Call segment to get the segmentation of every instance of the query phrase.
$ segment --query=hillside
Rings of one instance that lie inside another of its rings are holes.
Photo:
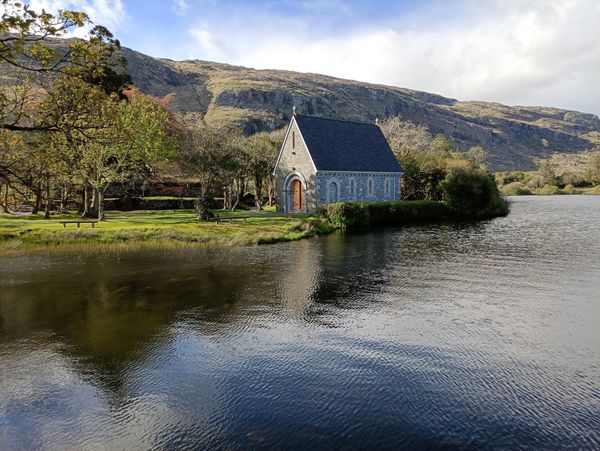
[[[600,144],[600,119],[594,115],[547,107],[510,107],[496,103],[476,102],[463,102],[433,94],[395,87],[371,84],[320,75],[274,70],[258,70],[204,61],[177,61],[153,58],[128,49],[123,50],[130,64],[128,68],[136,83],[143,91],[155,95],[176,94],[172,107],[191,125],[202,119],[209,123],[236,122],[249,132],[259,129],[274,129],[285,125],[294,105],[304,114],[369,122],[392,115],[399,115],[414,122],[426,124],[433,132],[442,132],[452,137],[455,145],[464,149],[479,143],[489,150],[491,169],[534,169],[531,158],[547,155],[555,151],[566,152],[582,151]]]
[[[426,124],[433,133],[441,132],[451,137],[456,146],[463,149],[479,144],[488,149],[490,166],[492,170],[535,169],[531,158],[545,156],[555,152],[578,152],[600,145],[600,119],[595,115],[548,107],[507,106],[488,102],[463,102],[433,94],[403,88],[365,83],[320,75],[277,70],[258,70],[205,61],[175,61],[151,57],[124,47],[123,52],[128,61],[128,70],[137,85],[143,92],[159,96],[174,93],[172,107],[188,125],[193,126],[203,119],[208,123],[235,123],[250,133],[257,130],[271,130],[284,126],[289,119],[294,104],[302,114],[367,122],[380,118],[398,115],[413,122]],[[0,77],[5,83],[12,75],[4,64],[0,69]]]

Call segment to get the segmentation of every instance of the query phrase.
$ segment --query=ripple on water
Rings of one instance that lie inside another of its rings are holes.
[[[140,254],[107,264],[84,259],[21,258],[0,262],[0,448],[380,448],[490,448],[513,449],[600,448],[600,239],[600,197],[564,197],[515,199],[510,216],[476,224],[408,227],[342,235],[285,244],[229,250],[223,256],[210,253],[154,257]]]

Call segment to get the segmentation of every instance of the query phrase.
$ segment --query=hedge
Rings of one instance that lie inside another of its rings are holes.
[[[419,200],[417,201],[406,201],[363,203],[346,202],[327,204],[322,207],[321,213],[336,227],[341,229],[365,227],[383,225],[397,225],[449,220],[456,216],[452,210],[443,202],[428,200]]]
[[[388,225],[397,225],[477,219],[484,219],[508,214],[508,209],[489,209],[484,213],[473,216],[452,208],[444,202],[429,200],[381,202],[366,203],[344,202],[322,205],[321,214],[335,227],[341,229]],[[492,214],[487,211],[494,211]]]

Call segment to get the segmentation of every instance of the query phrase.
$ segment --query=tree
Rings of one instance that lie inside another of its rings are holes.
[[[481,146],[477,145],[470,148],[465,152],[465,157],[469,160],[476,166],[480,167],[484,170],[487,166],[488,151]]]
[[[238,141],[239,133],[224,127],[215,128],[204,124],[200,129],[188,130],[183,135],[178,161],[182,171],[190,176],[198,178],[200,183],[196,207],[198,218],[206,220],[210,217],[213,206],[212,193],[222,187],[222,183],[235,153],[239,149],[232,145],[232,141]]]
[[[438,133],[432,140],[429,146],[429,150],[437,154],[444,155],[449,153],[453,151],[452,143],[448,137],[442,133]]]
[[[538,171],[544,180],[544,183],[550,185],[555,185],[556,181],[556,174],[552,164],[550,160],[540,160],[536,163],[538,163]]]
[[[125,181],[134,175],[147,174],[153,174],[157,168],[167,164],[174,155],[177,144],[176,139],[167,133],[168,114],[162,109],[157,107],[152,100],[140,93],[125,100],[118,101],[114,106],[114,96],[106,100],[106,107],[115,109],[113,113],[106,111],[109,126],[99,132],[99,136],[91,140],[83,159],[84,166],[92,169],[91,185],[96,191],[98,198],[98,218],[103,220],[104,214],[103,209],[104,193],[107,187],[112,183]]]
[[[115,94],[107,95],[102,88],[75,79],[61,78],[45,99],[43,109],[59,125],[58,130],[52,134],[52,145],[67,168],[62,172],[71,174],[72,181],[84,187],[84,215],[93,215],[103,220],[104,191],[113,183],[125,181],[134,175],[152,173],[157,165],[167,162],[173,156],[177,140],[167,132],[168,113],[151,99],[138,92],[125,93],[122,99]],[[94,210],[90,208],[94,198]]]
[[[265,132],[259,132],[246,139],[243,144],[245,151],[248,156],[248,169],[254,183],[255,204],[258,210],[262,209],[263,205],[264,189],[265,181],[269,182],[269,178],[272,173],[279,148],[279,143],[275,136]]]
[[[124,58],[117,56],[116,51],[120,48],[120,44],[105,27],[93,25],[85,13],[72,11],[62,11],[55,15],[43,11],[39,12],[32,9],[29,5],[10,0],[1,0],[0,7],[2,14],[0,22],[0,62],[13,69],[12,73],[15,83],[13,89],[0,91],[0,128],[16,131],[29,131],[56,130],[59,125],[42,115],[31,115],[31,104],[38,102],[57,76],[75,78],[100,87],[107,93],[118,92],[131,81],[130,77],[120,69],[126,64]],[[62,37],[74,29],[91,27],[87,40],[78,39],[58,42],[54,39]]]
[[[429,150],[433,138],[426,126],[419,124],[415,124],[409,121],[404,121],[397,117],[390,117],[380,123],[380,127],[391,147],[393,152],[401,163],[405,163],[410,158],[414,157],[415,154],[425,152]]]

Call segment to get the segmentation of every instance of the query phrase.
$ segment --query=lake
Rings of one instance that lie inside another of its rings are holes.
[[[600,196],[514,197],[510,216],[480,223],[389,228],[274,245],[223,250],[133,254],[119,257],[25,256],[0,259],[0,448],[92,449],[100,447],[145,449],[168,448],[410,448],[515,449],[600,448]]]

